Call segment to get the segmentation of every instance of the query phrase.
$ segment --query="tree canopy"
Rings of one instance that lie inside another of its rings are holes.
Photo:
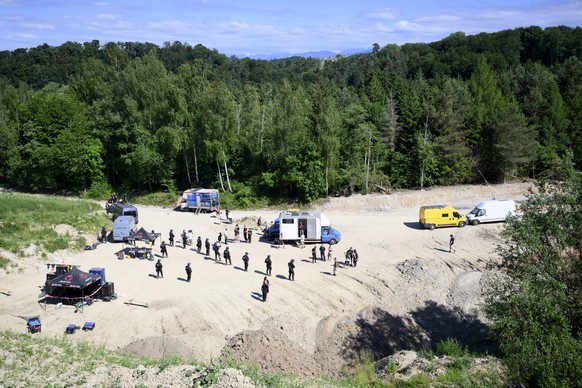
[[[567,153],[571,153],[576,166],[582,163],[581,87],[582,83],[582,29],[563,27],[531,27],[470,36],[459,32],[435,43],[374,46],[370,53],[324,59],[295,57],[268,61],[230,57],[198,45],[176,42],[157,45],[135,42],[101,43],[96,41],[0,52],[0,133],[5,140],[0,147],[0,183],[25,189],[45,191],[80,191],[103,181],[125,192],[159,190],[167,187],[212,186],[231,191],[234,182],[258,194],[308,201],[345,189],[366,193],[380,187],[403,188],[481,182],[502,182],[513,178],[551,176]]]

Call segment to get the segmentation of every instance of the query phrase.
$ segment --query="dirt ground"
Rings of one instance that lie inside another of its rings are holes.
[[[230,356],[254,362],[269,370],[294,372],[300,374],[338,376],[343,365],[349,365],[366,353],[378,359],[402,350],[420,349],[450,336],[474,345],[474,339],[486,337],[486,326],[476,308],[489,281],[500,273],[487,270],[486,265],[497,258],[495,249],[502,241],[498,235],[504,224],[486,224],[430,231],[421,229],[418,223],[418,207],[425,204],[448,203],[466,214],[480,201],[496,198],[525,199],[530,183],[516,183],[494,186],[469,186],[336,198],[311,210],[325,212],[335,228],[342,232],[342,241],[334,247],[334,254],[339,260],[350,246],[360,253],[359,266],[339,269],[336,277],[332,275],[332,261],[311,263],[309,244],[305,250],[288,245],[278,249],[261,240],[255,219],[274,220],[279,212],[268,210],[231,212],[236,224],[255,227],[252,243],[230,242],[233,266],[229,266],[196,252],[195,247],[169,246],[169,258],[164,258],[164,279],[155,278],[154,261],[135,259],[119,260],[115,253],[125,247],[120,243],[100,244],[95,251],[63,252],[43,260],[30,248],[31,257],[19,259],[23,270],[0,274],[0,289],[12,295],[0,294],[0,330],[27,331],[23,317],[40,314],[43,325],[41,336],[63,336],[66,327],[72,323],[82,326],[85,321],[97,322],[95,330],[65,336],[70,341],[85,340],[110,348],[154,358],[173,352],[187,359],[207,360]],[[46,262],[79,265],[85,272],[94,267],[105,267],[107,280],[114,283],[118,299],[110,302],[98,301],[78,312],[71,306],[39,303],[47,271]],[[232,239],[234,225],[221,223],[215,215],[176,212],[168,208],[141,206],[139,226],[162,233],[162,239],[167,241],[170,228],[178,235],[184,229],[213,242],[226,230]],[[265,269],[264,259],[268,254],[273,258],[273,274],[270,278],[270,291],[267,302],[261,302],[260,291]],[[287,263],[292,257],[296,263],[296,281],[287,280]],[[190,261],[193,268],[192,282],[186,283],[184,267]],[[448,240],[451,233],[456,237],[456,253],[448,253]],[[249,272],[244,271],[241,257],[247,251],[250,257]],[[124,303],[130,301],[147,303],[148,307]],[[159,257],[159,239],[153,247]]]

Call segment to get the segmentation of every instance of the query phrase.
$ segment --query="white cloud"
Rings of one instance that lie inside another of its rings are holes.
[[[15,25],[17,28],[31,30],[56,30],[55,26],[50,24],[34,23],[19,23]]]
[[[104,13],[102,14],[97,14],[97,19],[104,20],[116,20],[122,18],[118,15],[108,13]]]
[[[366,17],[370,19],[377,20],[393,20],[397,18],[398,14],[398,12],[390,8],[385,8],[383,9],[369,12],[365,14]]]

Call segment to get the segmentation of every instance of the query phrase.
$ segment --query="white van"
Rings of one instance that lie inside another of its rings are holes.
[[[113,241],[125,241],[131,234],[135,234],[137,229],[135,223],[135,218],[132,216],[120,216],[115,219],[113,226]]]
[[[494,222],[505,221],[508,216],[514,216],[516,213],[516,205],[514,201],[509,199],[501,199],[497,200],[492,200],[479,203],[467,216],[468,223],[472,225],[478,225],[479,223]]]

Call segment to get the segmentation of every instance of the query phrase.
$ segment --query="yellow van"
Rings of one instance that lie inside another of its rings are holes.
[[[422,226],[431,230],[433,230],[437,227],[453,226],[464,227],[467,221],[465,216],[461,214],[453,207],[446,205],[427,205],[425,206],[421,206],[419,213],[419,221]]]

